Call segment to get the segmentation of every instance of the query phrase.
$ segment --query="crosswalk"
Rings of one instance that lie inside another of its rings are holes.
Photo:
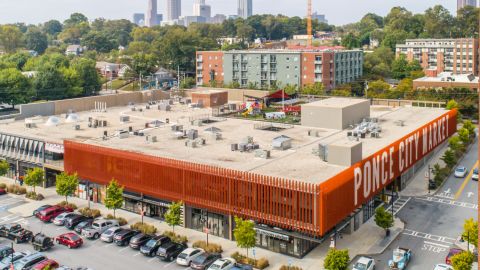
[[[456,241],[456,239],[444,236],[435,235],[417,231],[412,230],[408,229],[404,229],[403,234],[406,235],[414,237],[421,238],[426,240],[433,241],[444,244],[451,245]]]
[[[24,200],[19,198],[15,198],[6,196],[7,197],[2,197],[2,199],[0,201],[0,211],[8,209],[8,208],[18,204],[20,204],[24,202]]]
[[[394,202],[393,207],[393,213],[396,214],[409,202],[411,198],[409,197],[403,197],[401,196]],[[389,205],[387,209],[388,212],[392,211],[392,205]]]
[[[28,220],[17,215],[11,214],[9,214],[9,215],[1,217],[0,218],[0,225],[11,223],[18,223],[23,225],[27,225],[29,224]]]
[[[478,204],[476,204],[465,202],[456,201],[448,198],[444,198],[436,196],[432,197],[430,196],[426,196],[428,197],[418,197],[415,199],[419,200],[437,203],[448,205],[456,206],[465,208],[478,210]]]

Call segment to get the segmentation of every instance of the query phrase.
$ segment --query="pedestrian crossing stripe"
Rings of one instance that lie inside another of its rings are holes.
[[[415,199],[426,201],[438,203],[443,204],[456,206],[465,208],[478,210],[478,204],[475,204],[466,202],[462,202],[448,199],[436,197],[418,197]]]
[[[410,236],[424,239],[441,243],[443,243],[451,245],[456,241],[456,239],[444,236],[435,235],[422,232],[414,231],[415,230],[404,229],[404,230],[403,234],[406,235]]]

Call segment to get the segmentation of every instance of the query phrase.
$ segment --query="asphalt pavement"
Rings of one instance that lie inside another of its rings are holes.
[[[77,249],[70,249],[61,245],[56,245],[49,251],[43,252],[47,257],[56,260],[60,265],[64,265],[72,267],[86,266],[96,270],[109,270],[116,269],[120,270],[133,269],[151,270],[166,269],[170,270],[183,269],[185,270],[190,268],[177,265],[175,262],[162,262],[156,257],[151,258],[143,256],[140,252],[129,247],[119,247],[114,244],[105,243],[99,240],[92,240],[84,239],[84,245]],[[46,224],[33,217],[24,218],[8,212],[9,208],[26,202],[21,199],[9,197],[7,194],[0,197],[0,225],[11,223],[18,223],[35,233],[42,232],[48,236],[54,237],[67,232],[72,232],[62,226],[57,226],[50,223]],[[34,251],[30,243],[14,244],[14,249],[19,251],[26,250]],[[0,245],[11,245],[11,241],[4,238],[0,238]]]
[[[392,251],[397,247],[402,247],[411,249],[413,254],[412,259],[407,268],[413,270],[418,269],[422,270],[433,269],[435,264],[441,263],[445,263],[445,258],[450,248],[454,247],[454,242],[462,234],[464,220],[471,218],[477,218],[478,208],[478,182],[471,180],[471,175],[475,166],[478,166],[478,141],[469,150],[459,164],[459,165],[467,167],[468,173],[465,178],[456,178],[452,175],[448,178],[443,186],[437,193],[426,196],[412,197],[397,214],[406,224],[404,232],[381,254],[373,257],[376,259],[377,269],[388,269],[388,261],[392,256]]]

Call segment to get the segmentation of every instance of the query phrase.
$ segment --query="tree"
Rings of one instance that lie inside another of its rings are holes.
[[[181,216],[182,212],[183,202],[179,201],[181,202],[174,202],[170,205],[168,210],[166,214],[165,215],[165,222],[172,227],[173,233],[175,226],[181,225]]]
[[[189,89],[193,88],[196,84],[195,78],[190,77],[186,77],[185,79],[181,81],[180,86],[181,89]]]
[[[463,128],[467,129],[469,132],[470,136],[475,136],[475,125],[473,125],[472,121],[468,120],[465,120],[463,124]]]
[[[82,37],[81,44],[89,49],[96,50],[97,52],[106,53],[110,52],[110,51],[119,46],[104,32],[92,31],[89,32],[89,33]]]
[[[472,218],[471,218],[467,220],[466,219],[463,228],[464,226],[464,231],[462,235],[462,238],[468,242],[468,243],[474,245],[477,249],[478,247],[478,221],[476,221]]]
[[[65,172],[61,172],[63,173],[57,175],[56,178],[56,190],[57,194],[61,196],[65,196],[65,201],[68,202],[68,196],[70,196],[74,195],[74,194],[77,189],[79,183],[78,176],[75,172],[75,174],[69,174]]]
[[[458,153],[464,149],[464,146],[461,141],[459,136],[453,136],[448,140],[449,146],[449,147],[453,152]]]
[[[454,270],[471,270],[472,268],[473,263],[474,259],[474,255],[470,252],[468,252],[464,251],[453,256],[451,259]]]
[[[447,9],[440,5],[437,5],[432,8],[427,9],[424,16],[425,22],[424,29],[427,36],[431,38],[443,38],[448,37],[452,35],[452,30],[454,30],[454,21],[452,16]]]
[[[446,108],[447,110],[458,109],[458,103],[454,100],[449,100],[447,103]]]
[[[33,96],[33,94],[30,81],[18,70],[14,68],[9,68],[5,69],[0,69],[0,102],[6,103],[15,106],[16,104],[20,104],[25,103],[31,100]]]
[[[61,23],[57,20],[51,20],[44,23],[43,28],[44,32],[52,36],[52,37],[56,37],[56,35],[62,31],[63,27]]]
[[[82,87],[84,95],[92,95],[101,90],[101,83],[100,76],[97,71],[95,66],[96,64],[95,60],[84,58],[75,58],[71,63],[71,67],[75,70],[79,77],[80,82],[78,86]]]
[[[408,66],[408,62],[405,55],[403,54],[401,54],[393,61],[392,66],[392,76],[396,79],[404,79],[406,76],[407,78]]]
[[[73,26],[75,26],[82,23],[88,23],[88,18],[84,15],[80,13],[72,13],[68,19],[64,21],[64,24],[66,28]]]
[[[48,46],[48,40],[47,35],[42,32],[38,29],[37,28],[33,28],[28,30],[25,36],[25,40],[26,46],[27,49],[32,50],[38,53],[39,54],[43,54],[47,48]]]
[[[467,129],[462,127],[458,131],[458,135],[463,144],[466,146],[470,143],[471,138],[468,130]]]
[[[393,226],[394,222],[394,220],[392,214],[390,213],[382,206],[383,207],[378,207],[375,211],[375,215],[374,220],[377,225],[385,230],[386,234],[388,234],[388,230]]]
[[[256,240],[256,231],[254,230],[254,226],[255,226],[254,222],[250,220],[245,220],[241,218],[235,216],[234,220],[235,220],[234,236],[238,247],[247,249],[246,250],[247,259],[248,257],[248,249],[252,248],[255,246]]]
[[[57,68],[51,65],[47,65],[39,70],[36,76],[33,81],[33,86],[36,91],[36,98],[39,99],[51,100],[60,99],[68,97],[68,93],[67,89],[68,85],[63,73]]]
[[[324,85],[321,83],[316,83],[312,84],[309,84],[302,88],[301,92],[305,95],[324,95]]]
[[[347,35],[342,38],[342,40],[341,44],[348,49],[359,48],[360,46],[360,42],[358,38],[352,33],[348,33]]]
[[[24,179],[25,184],[32,187],[34,192],[35,192],[36,185],[37,186],[43,184],[45,180],[45,174],[43,169],[38,167],[35,168],[31,169],[30,168],[27,172]]]
[[[3,176],[7,174],[9,169],[10,169],[10,167],[9,163],[5,160],[0,160],[0,176]]]
[[[124,202],[123,193],[123,187],[121,187],[115,179],[112,179],[107,187],[105,201],[105,206],[109,209],[113,209],[114,213],[114,219],[115,217],[115,213],[116,209],[121,208]]]
[[[1,26],[0,24],[0,45],[2,45],[7,53],[11,53],[15,51],[16,49],[20,47],[23,42],[23,34],[17,26],[11,25],[5,25]]]
[[[324,261],[324,268],[328,270],[346,270],[348,266],[350,260],[349,253],[347,249],[344,250],[330,249],[327,254]]]
[[[441,158],[442,161],[446,164],[449,169],[453,168],[457,162],[457,159],[454,152],[450,149],[447,149],[444,154]]]

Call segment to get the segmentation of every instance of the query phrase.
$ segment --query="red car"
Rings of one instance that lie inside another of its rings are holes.
[[[5,189],[0,188],[0,195],[5,195],[7,193]]]
[[[73,209],[61,207],[62,206],[52,206],[37,213],[36,212],[36,217],[45,222],[50,222],[56,217],[60,214],[66,212],[73,212]]]
[[[455,248],[451,248],[449,251],[448,255],[446,256],[445,263],[449,265],[451,265],[451,258],[455,255],[463,252],[463,250]]]
[[[57,236],[55,240],[57,244],[59,244],[67,246],[69,248],[76,248],[80,247],[83,243],[83,240],[77,234],[70,232],[71,233],[67,233]]]
[[[55,269],[59,268],[59,264],[54,260],[50,259],[46,259],[34,265],[35,266],[31,269],[34,270],[40,270],[47,269],[48,266],[48,269]]]

